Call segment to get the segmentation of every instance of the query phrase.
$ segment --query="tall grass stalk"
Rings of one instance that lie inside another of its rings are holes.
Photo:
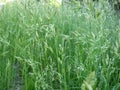
[[[110,9],[108,2],[102,0],[98,3],[93,2],[79,3],[72,3],[62,2],[62,4],[57,7],[53,5],[48,2],[38,2],[34,0],[20,0],[22,1],[17,1],[11,4],[6,5],[0,12],[0,81],[0,90],[15,90],[16,81],[20,81],[23,85],[19,83],[19,87],[23,90],[92,90],[96,89],[101,90],[115,90],[120,89],[120,83],[119,85],[120,75],[120,61],[119,63],[120,57],[120,23],[113,14]],[[15,67],[16,63],[19,63],[19,67],[17,69],[13,67]],[[19,77],[23,80],[15,79],[18,73]],[[17,73],[15,70],[19,70]]]

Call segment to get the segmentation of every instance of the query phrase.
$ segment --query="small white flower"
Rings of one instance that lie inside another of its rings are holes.
[[[4,7],[5,3],[1,2],[0,3],[0,9],[2,9]]]

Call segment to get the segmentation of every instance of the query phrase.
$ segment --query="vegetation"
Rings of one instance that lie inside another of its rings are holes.
[[[73,2],[71,3],[63,2],[62,4],[48,3],[38,2],[34,0],[22,0],[11,3],[7,4],[4,8],[0,10],[0,90],[120,90],[120,29],[120,22],[118,16],[116,16],[114,11],[112,11],[108,2],[104,0],[102,0],[98,3],[88,2],[83,3],[85,4]]]

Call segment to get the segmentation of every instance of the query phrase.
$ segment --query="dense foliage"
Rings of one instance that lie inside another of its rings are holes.
[[[86,2],[84,4],[76,2],[69,3],[65,2],[60,4],[57,2],[38,2],[34,0],[21,0],[21,2],[17,1],[13,3],[6,4],[0,11],[0,90],[119,90],[120,88],[120,29],[120,25],[119,16],[115,15],[115,11],[112,11],[111,7],[108,2],[103,0],[98,3]]]

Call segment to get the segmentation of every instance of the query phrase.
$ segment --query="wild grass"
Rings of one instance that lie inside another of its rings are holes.
[[[117,17],[111,11],[110,7],[107,1],[104,1],[97,3],[90,2],[85,4],[71,3],[68,4],[63,2],[61,6],[57,7],[48,3],[42,3],[31,0],[23,0],[20,2],[16,2],[13,4],[5,6],[0,12],[0,90],[15,90],[16,82],[20,80],[15,78],[18,72],[22,78],[21,82],[25,85],[19,85],[20,90],[97,90],[95,89],[102,90],[119,90],[120,88],[120,54],[120,23]],[[20,67],[16,70],[21,69],[16,72],[15,67],[16,63],[19,63]]]

